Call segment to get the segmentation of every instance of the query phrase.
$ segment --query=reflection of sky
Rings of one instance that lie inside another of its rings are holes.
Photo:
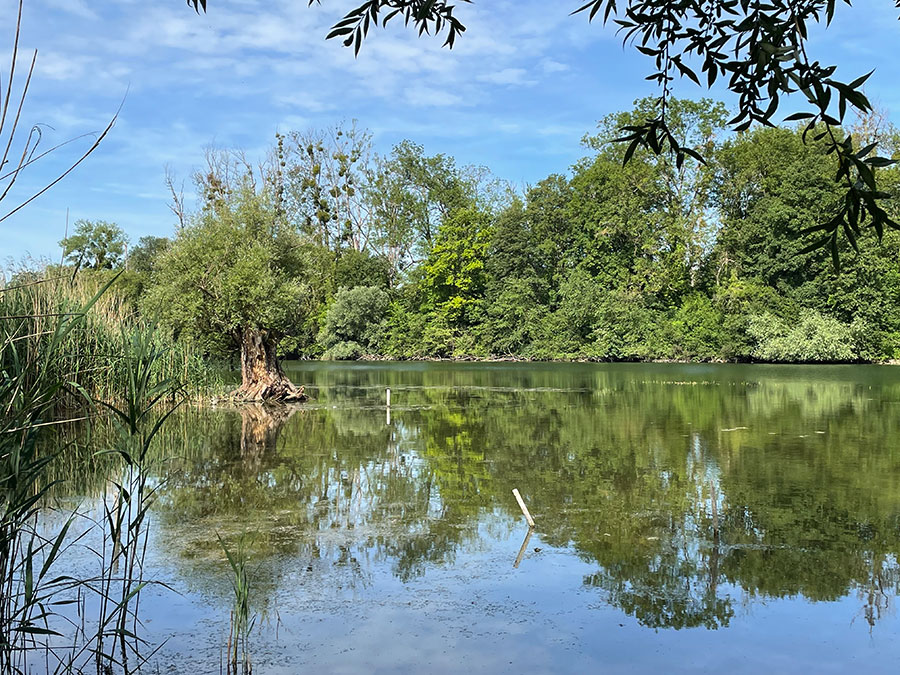
[[[776,473],[799,461],[847,469],[834,455],[853,455],[865,444],[872,457],[890,455],[897,438],[894,426],[857,433],[875,420],[861,405],[837,420],[832,405],[865,383],[865,400],[893,399],[900,371],[707,367],[695,376],[718,386],[685,386],[693,369],[669,365],[638,368],[545,366],[460,367],[437,364],[411,369],[307,364],[303,381],[319,382],[318,405],[291,417],[274,447],[247,464],[238,454],[240,423],[212,433],[227,413],[204,413],[209,438],[181,438],[188,447],[205,448],[213,437],[221,445],[190,455],[182,489],[204,484],[235,503],[221,513],[204,511],[202,498],[181,512],[169,491],[160,504],[146,573],[184,593],[177,597],[152,588],[141,603],[152,639],[173,635],[160,657],[186,670],[215,662],[228,623],[229,581],[213,534],[255,533],[260,541],[255,598],[265,601],[266,622],[254,641],[256,672],[293,672],[302,665],[326,672],[504,672],[695,672],[700,669],[733,672],[844,672],[851,666],[879,673],[900,657],[893,593],[900,570],[893,553],[866,569],[883,572],[885,592],[870,600],[880,614],[869,631],[866,579],[837,578],[837,602],[811,601],[802,595],[826,574],[841,576],[843,569],[766,570],[784,551],[796,554],[796,561],[847,561],[845,546],[882,551],[895,535],[885,529],[875,541],[851,535],[838,542],[777,539],[805,534],[736,500],[757,488],[760,466],[751,461],[773,443],[762,464]],[[870,499],[892,500],[873,483],[841,513],[804,511],[804,502],[793,499],[829,489],[813,474],[789,474],[804,484],[775,486],[775,515],[803,519],[836,517],[842,525],[863,520]],[[717,630],[653,630],[645,616],[621,610],[627,596],[657,600],[668,611],[703,614],[713,600],[726,601],[733,616]],[[442,492],[441,462],[455,445],[427,442],[444,433],[487,443],[485,462],[467,446],[460,451],[461,476],[444,475],[449,483],[489,466],[484,494]],[[520,565],[513,568],[526,528],[505,484],[516,479],[539,524]],[[558,421],[562,447],[518,448],[542,417]],[[793,404],[782,435],[772,440],[762,422],[785,402]],[[638,402],[674,406],[677,392],[695,407],[647,419]],[[387,376],[398,403],[389,431],[379,401]],[[710,535],[712,484],[722,525],[719,544]],[[796,440],[798,428],[819,426],[830,418],[829,433]],[[829,442],[840,421],[856,442],[854,447]],[[768,572],[787,588],[747,590]],[[588,379],[608,393],[599,402],[583,393]],[[758,553],[761,566],[741,569],[739,555]],[[588,423],[587,435],[564,438],[561,432]],[[759,392],[765,390],[777,406],[761,412]],[[554,448],[564,460],[556,474],[541,463],[554,461]],[[616,456],[607,439],[635,444]],[[749,375],[756,377],[752,387],[724,387]],[[531,386],[527,396],[516,397],[516,378]],[[774,525],[775,535],[756,527],[753,516]],[[809,382],[818,382],[816,401],[807,396]],[[765,509],[770,503],[750,496],[753,508]],[[453,387],[428,385],[444,378],[453,380]],[[701,426],[702,410],[716,410]],[[484,501],[461,503],[461,494]],[[463,384],[470,377],[478,398]],[[492,433],[478,433],[483,420]],[[396,386],[406,376],[414,385]]]
[[[190,184],[190,174],[202,164],[205,146],[243,147],[253,159],[271,142],[275,131],[304,130],[355,118],[374,133],[376,149],[383,154],[405,137],[423,144],[429,153],[449,153],[463,163],[485,165],[517,186],[566,169],[584,153],[578,141],[606,114],[630,107],[633,100],[656,92],[644,79],[652,65],[630,49],[624,51],[613,30],[568,13],[582,3],[539,0],[488,0],[458,7],[457,14],[469,28],[452,52],[440,47],[441,40],[418,39],[398,26],[373,33],[357,59],[335,41],[323,41],[329,27],[351,3],[330,0],[310,9],[303,0],[211,0],[209,14],[199,17],[182,2],[89,2],[85,0],[30,0],[25,3],[23,51],[38,48],[39,56],[23,124],[46,123],[46,145],[103,127],[125,98],[117,126],[94,156],[45,196],[0,227],[0,255],[57,256],[68,207],[72,218],[115,220],[133,237],[171,234],[175,217],[166,209],[165,165]],[[895,112],[900,108],[900,62],[893,57],[900,27],[890,2],[868,2],[849,10],[839,2],[835,23],[824,36],[814,36],[811,57],[842,64],[838,72],[847,82],[877,66],[867,86],[872,98]],[[22,178],[13,199],[35,189],[74,158],[83,145],[62,152]],[[7,45],[15,3],[9,0],[0,7],[1,44]],[[686,82],[677,82],[676,94],[695,98],[706,92]]]
[[[462,549],[452,564],[431,566],[425,576],[400,582],[387,564],[367,561],[365,582],[350,586],[307,572],[305,559],[281,559],[282,575],[253,639],[254,672],[393,673],[677,673],[718,672],[755,674],[761,672],[891,672],[900,656],[897,616],[889,614],[870,632],[860,613],[861,602],[854,595],[835,602],[809,603],[799,599],[741,603],[741,590],[722,584],[719,592],[737,599],[736,616],[726,630],[649,630],[604,601],[603,594],[581,582],[597,568],[568,549],[554,549],[534,535],[519,569],[512,568],[525,527],[519,527],[507,537],[485,539],[476,550]],[[182,593],[151,587],[142,596],[141,606],[146,628],[155,638],[169,637],[159,654],[160,662],[176,666],[179,672],[208,672],[217,665],[228,625],[230,587],[223,574],[212,584],[182,577],[167,551],[154,546],[148,558],[148,568]]]

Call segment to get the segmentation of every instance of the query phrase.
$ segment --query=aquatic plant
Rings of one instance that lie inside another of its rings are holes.
[[[105,291],[105,286],[86,304],[74,311],[39,317],[23,312],[22,294],[8,289],[0,294],[0,419],[0,584],[0,673],[21,670],[25,652],[37,637],[56,634],[47,625],[54,592],[74,581],[65,577],[50,579],[49,573],[65,538],[71,519],[52,537],[41,536],[36,527],[37,514],[52,484],[45,481],[45,474],[58,453],[43,451],[37,439],[47,427],[68,422],[72,418],[55,416],[60,399],[69,394],[70,382],[57,370],[71,336],[83,325],[85,315]]]
[[[121,458],[120,476],[109,478],[112,488],[103,499],[104,545],[102,555],[104,565],[100,589],[100,610],[94,651],[99,670],[118,664],[126,673],[130,671],[129,658],[134,656],[140,668],[142,641],[138,634],[137,607],[140,593],[147,583],[143,577],[143,563],[148,538],[147,515],[162,482],[150,483],[153,459],[149,453],[154,438],[169,417],[185,399],[180,385],[174,379],[159,379],[154,376],[157,362],[164,357],[164,351],[156,344],[152,331],[138,329],[133,332],[124,354],[125,387],[119,405],[101,400],[100,405],[110,412],[118,433],[115,448],[99,452]],[[170,399],[175,401],[160,413],[159,407]]]
[[[231,581],[234,594],[227,648],[227,671],[229,675],[250,675],[252,668],[249,647],[249,636],[255,624],[256,616],[251,614],[250,603],[251,586],[248,571],[249,556],[245,544],[245,534],[240,537],[236,548],[230,549],[218,532],[216,536],[229,564],[231,572]]]

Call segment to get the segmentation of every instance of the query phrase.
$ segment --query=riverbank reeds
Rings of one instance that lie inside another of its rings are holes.
[[[199,393],[212,379],[199,356],[178,345],[169,344],[113,290],[116,275],[27,279],[0,288],[0,557],[0,673],[27,672],[36,652],[42,652],[47,670],[83,669],[91,656],[99,673],[132,672],[143,663],[138,614],[148,531],[148,511],[160,486],[150,465],[152,441],[172,411],[186,399],[189,389]],[[67,514],[52,532],[39,526],[39,516],[54,486],[61,481],[58,464],[68,453],[67,443],[48,443],[49,432],[80,422],[88,424],[102,416],[116,427],[115,441],[95,459],[108,467],[109,486],[101,515],[93,524],[102,537],[100,576],[89,579],[55,576],[52,570],[60,554],[73,543],[68,531],[78,513]],[[57,613],[62,605],[76,603],[83,614],[84,596],[93,596],[97,606],[96,631],[77,647],[63,632],[71,621]]]
[[[87,270],[74,274],[35,278],[35,274],[26,275],[23,280],[0,289],[0,339],[13,341],[21,353],[34,354],[44,350],[58,320],[78,318],[57,344],[53,360],[45,365],[47,378],[67,385],[57,392],[57,405],[69,409],[81,408],[85,395],[92,400],[117,401],[127,386],[128,370],[125,355],[135,331],[146,330],[150,322],[140,316],[131,302],[117,287],[118,276],[111,272]],[[152,331],[155,345],[165,348],[154,365],[154,377],[178,380],[190,395],[199,396],[219,386],[219,376],[198,353],[182,342],[169,340],[159,331]],[[90,311],[82,311],[90,303]],[[0,360],[0,368],[8,365]]]
[[[0,572],[3,591],[0,595],[0,672],[21,672],[28,647],[37,645],[36,636],[55,634],[47,625],[50,614],[48,607],[55,583],[65,583],[67,579],[53,579],[45,587],[44,582],[65,537],[70,521],[52,538],[42,537],[36,527],[37,515],[50,485],[43,476],[57,453],[42,448],[38,442],[40,434],[50,426],[68,421],[57,416],[60,400],[67,396],[67,380],[56,370],[65,357],[65,345],[83,324],[85,315],[106,289],[102,289],[78,311],[53,312],[53,316],[35,316],[25,299],[36,285],[0,293],[0,325],[4,326],[0,338],[0,517]]]

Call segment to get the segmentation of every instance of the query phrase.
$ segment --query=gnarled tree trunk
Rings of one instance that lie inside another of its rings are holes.
[[[241,362],[242,384],[232,395],[237,399],[247,401],[289,401],[300,402],[308,400],[302,387],[295,387],[284,374],[276,355],[277,340],[267,331],[254,328],[243,328],[240,335],[241,347]]]

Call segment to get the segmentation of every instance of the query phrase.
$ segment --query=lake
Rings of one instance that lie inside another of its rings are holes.
[[[151,672],[219,672],[229,628],[232,594],[229,569],[217,537],[248,555],[254,623],[250,648],[254,673],[385,673],[798,672],[896,672],[900,661],[896,601],[900,576],[900,368],[869,366],[759,366],[753,365],[344,363],[286,363],[289,376],[312,396],[310,403],[289,413],[252,409],[183,409],[164,426],[158,449],[167,477],[153,511],[144,576],[166,584],[147,586],[140,601],[143,637],[158,647]],[[86,475],[68,485],[89,509],[104,488],[103,476]],[[68,572],[90,569],[89,538],[67,551]],[[531,534],[511,492],[518,488],[537,524]],[[386,387],[391,389],[391,411],[385,408]]]

